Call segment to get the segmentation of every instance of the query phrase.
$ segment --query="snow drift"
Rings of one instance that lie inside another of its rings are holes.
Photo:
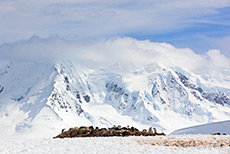
[[[175,131],[171,133],[172,135],[187,134],[216,134],[214,133],[226,134],[230,135],[230,121],[224,121],[220,122],[217,122],[205,124],[191,127],[180,129]]]

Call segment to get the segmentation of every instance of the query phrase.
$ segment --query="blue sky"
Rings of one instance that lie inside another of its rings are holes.
[[[197,52],[202,54],[213,48],[221,50],[225,55],[230,56],[230,7],[226,7],[226,8],[217,9],[218,13],[214,15],[210,15],[202,17],[202,19],[209,21],[211,22],[209,23],[204,23],[200,22],[191,24],[190,27],[184,28],[178,30],[174,30],[166,33],[162,32],[158,34],[144,33],[146,34],[140,33],[132,33],[128,36],[140,39],[148,39],[152,41],[161,42],[167,42],[172,44],[177,47],[187,48],[185,47],[187,47],[192,49]]]
[[[47,38],[53,35],[58,35],[62,37],[78,39],[79,40],[92,40],[104,38],[119,37],[127,36],[142,40],[147,39],[156,42],[167,42],[177,47],[190,48],[196,52],[202,54],[206,52],[210,49],[220,49],[222,53],[230,57],[230,0],[171,0],[144,0],[140,1],[136,0],[119,0],[115,1],[101,0],[48,0],[50,1],[42,0],[38,1],[24,0],[0,0],[0,44],[8,42],[14,42],[23,39],[27,39],[35,35],[42,37]]]

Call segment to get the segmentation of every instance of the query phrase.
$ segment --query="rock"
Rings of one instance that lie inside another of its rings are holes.
[[[65,128],[61,130],[63,131],[60,131],[63,133],[66,129]]]
[[[62,133],[58,135],[55,137],[53,138],[63,138],[82,137],[99,137],[118,136],[124,136],[122,137],[131,136],[151,136],[162,135],[166,135],[163,133],[157,133],[155,127],[153,132],[151,126],[148,131],[145,129],[142,131],[140,131],[134,127],[128,128],[130,127],[121,127],[120,125],[116,126],[118,127],[114,126],[111,128],[101,128],[90,126],[88,127],[84,126],[71,128],[67,131],[64,130],[66,129],[62,129]]]
[[[211,134],[214,135],[221,135],[218,131],[218,133]]]
[[[153,133],[151,126],[148,131],[149,133]]]
[[[83,96],[84,100],[88,103],[90,102],[90,96],[86,95],[87,96]]]

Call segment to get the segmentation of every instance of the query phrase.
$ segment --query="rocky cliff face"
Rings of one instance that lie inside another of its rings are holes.
[[[223,105],[229,105],[230,103],[230,94],[227,94],[222,92],[218,92],[218,91],[214,93],[215,92],[210,93],[205,91],[200,87],[192,83],[191,82],[187,77],[180,73],[177,73],[181,82],[183,83],[183,85],[187,87],[193,91],[191,93],[198,99],[202,101],[202,99],[205,99],[211,102]]]

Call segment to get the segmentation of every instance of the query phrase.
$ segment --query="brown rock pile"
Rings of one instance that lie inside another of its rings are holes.
[[[166,135],[163,133],[157,133],[156,129],[154,127],[153,130],[152,130],[151,126],[148,131],[144,129],[143,131],[140,131],[137,129],[138,128],[126,126],[128,127],[114,126],[113,127],[106,129],[108,128],[100,128],[91,126],[89,127],[81,126],[83,127],[78,127],[68,129],[70,130],[65,131],[65,129],[63,129],[61,134],[60,134],[53,138],[63,138],[82,137],[100,137],[119,136],[151,136],[162,135]]]

